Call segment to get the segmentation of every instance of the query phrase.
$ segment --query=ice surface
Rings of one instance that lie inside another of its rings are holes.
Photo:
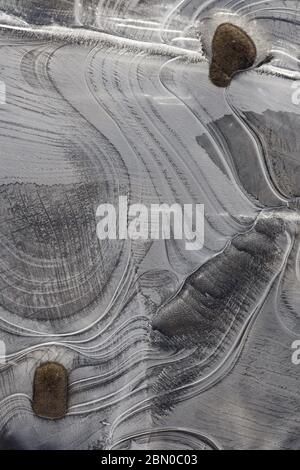
[[[7,359],[0,372],[0,449],[294,449],[300,447],[299,368],[292,363],[291,343],[300,337],[299,256],[299,212],[300,180],[299,132],[300,128],[299,1],[207,0],[0,0],[0,78],[5,99],[0,106],[0,339],[6,343]],[[130,203],[205,204],[205,244],[202,251],[187,252],[184,241],[101,241],[97,240],[95,211],[101,202],[118,203],[119,195],[127,195]],[[217,25],[229,21],[244,28],[255,43],[259,54],[253,68],[236,75],[227,89],[218,89],[208,80],[212,38]],[[69,411],[63,420],[49,421],[38,418],[32,410],[32,392],[35,369],[46,361],[59,362],[69,371]]]

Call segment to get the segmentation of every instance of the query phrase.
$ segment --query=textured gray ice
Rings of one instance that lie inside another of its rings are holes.
[[[0,338],[6,342],[8,358],[0,373],[0,449],[299,449],[299,369],[291,363],[291,343],[300,337],[300,309],[299,286],[300,106],[293,97],[300,86],[299,51],[299,1],[207,0],[73,0],[0,0],[0,81],[6,85],[6,104],[0,107]],[[200,252],[187,252],[184,241],[150,242],[97,241],[95,210],[102,201],[117,204],[119,195],[127,195],[130,203],[200,203],[205,205],[205,246]],[[236,75],[228,90],[215,88],[208,79],[211,40],[218,23],[231,20],[245,29],[257,45],[258,59],[253,69]],[[47,360],[61,362],[70,372],[68,416],[55,422],[39,419],[31,409],[34,369]]]

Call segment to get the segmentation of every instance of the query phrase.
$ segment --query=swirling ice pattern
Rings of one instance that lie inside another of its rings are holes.
[[[0,448],[69,449],[202,449],[299,448],[298,372],[290,360],[290,344],[300,332],[299,265],[299,106],[293,105],[291,84],[299,81],[299,5],[295,1],[191,0],[115,0],[25,1],[0,0],[0,60],[1,80],[6,83],[7,103],[0,107],[1,145],[0,203],[0,330],[7,347],[7,363],[0,367]],[[205,205],[205,247],[199,252],[187,252],[183,241],[173,240],[166,242],[97,241],[95,211],[101,202],[117,204],[119,195],[127,195],[130,203],[201,203]],[[227,91],[216,89],[208,80],[209,45],[216,23],[229,19],[243,25],[257,44],[259,61],[252,70],[236,76]],[[58,361],[69,370],[69,404],[66,418],[52,422],[36,417],[31,407],[34,370],[45,361]]]

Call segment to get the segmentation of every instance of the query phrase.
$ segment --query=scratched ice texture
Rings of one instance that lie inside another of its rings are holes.
[[[300,85],[300,2],[290,0],[0,0],[0,81],[6,88],[6,104],[0,104],[0,339],[6,343],[7,356],[0,372],[0,449],[300,449],[300,369],[291,362],[291,344],[300,337],[299,211],[300,183],[300,106],[293,97]],[[96,233],[96,208],[105,201],[117,206],[119,196],[127,195],[130,203],[205,204],[205,244],[203,250],[192,252],[185,250],[185,241],[98,241]],[[242,27],[256,44],[258,55],[254,67],[235,76],[228,89],[219,89],[208,80],[212,38],[218,24],[229,21]],[[35,369],[45,361],[57,361],[69,371],[68,410],[65,418],[54,421],[39,418],[32,410],[32,388]]]

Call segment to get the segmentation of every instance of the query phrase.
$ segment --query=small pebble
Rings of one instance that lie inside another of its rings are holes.
[[[210,79],[217,87],[228,87],[235,73],[244,70],[249,69],[255,62],[257,54],[256,46],[250,37],[242,29],[235,25],[228,23],[224,23],[219,26],[216,31],[213,39],[212,50],[212,60],[210,68]]]
[[[67,395],[68,375],[66,369],[61,365],[53,362],[49,362],[42,365],[36,369],[34,380],[33,399],[33,411],[40,417],[48,419],[61,419],[66,415],[67,409]]]

